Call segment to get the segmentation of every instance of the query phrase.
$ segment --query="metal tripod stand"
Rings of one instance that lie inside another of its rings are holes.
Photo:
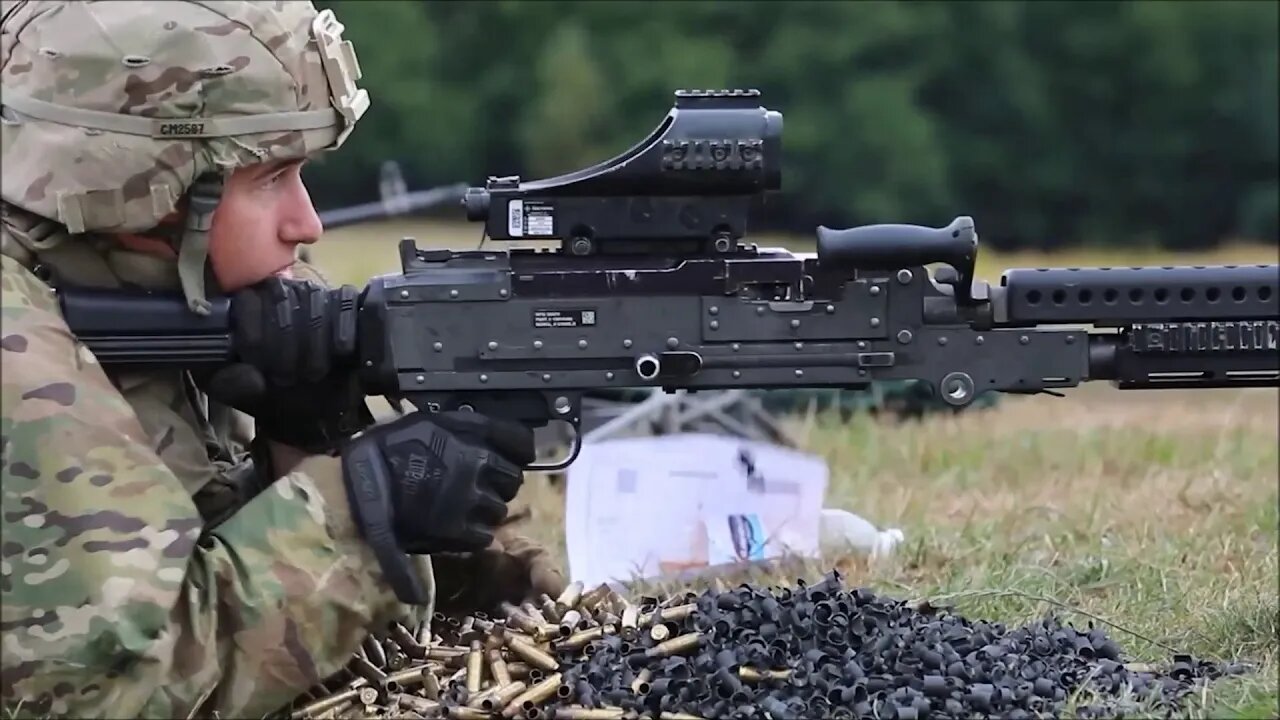
[[[797,446],[795,440],[762,405],[760,399],[744,390],[704,391],[693,393],[681,390],[669,394],[654,388],[639,403],[629,403],[598,397],[586,397],[583,402],[583,442],[596,442],[623,436],[652,436],[691,432],[713,432],[791,447]]]

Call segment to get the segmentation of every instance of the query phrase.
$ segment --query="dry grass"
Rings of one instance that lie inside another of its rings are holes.
[[[1116,624],[1137,635],[1113,629],[1134,660],[1160,662],[1174,649],[1218,660],[1245,660],[1257,668],[1252,675],[1218,683],[1187,712],[1192,717],[1277,717],[1280,619],[1277,552],[1280,412],[1276,390],[1121,392],[1104,385],[1070,390],[1065,398],[1007,396],[993,409],[899,424],[857,416],[845,423],[830,417],[793,418],[807,448],[829,460],[833,475],[826,505],[854,510],[881,524],[903,528],[909,542],[892,561],[872,567],[854,557],[829,557],[767,570],[747,570],[721,580],[730,586],[744,578],[780,583],[837,567],[853,582],[901,597],[949,597],[962,613],[1016,624],[1049,612],[1083,612]],[[457,248],[475,247],[479,228],[388,226],[376,232],[345,230],[318,246],[315,258],[338,279],[351,282],[396,268],[394,239],[411,232]],[[1254,262],[1276,262],[1275,248],[1244,247],[1181,259],[1145,253],[1043,258],[1027,255],[984,258],[985,277],[1011,265]],[[563,554],[563,494],[543,479],[531,478],[516,504],[533,512],[525,531]],[[644,591],[672,591],[679,584],[644,585]],[[1088,615],[1067,618],[1085,624]]]

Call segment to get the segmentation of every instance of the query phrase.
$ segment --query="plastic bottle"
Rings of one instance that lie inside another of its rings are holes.
[[[904,541],[904,533],[898,528],[880,530],[875,525],[858,515],[845,510],[828,508],[821,511],[820,524],[820,543],[823,549],[854,550],[869,555],[872,560],[882,559],[892,554],[897,545]]]

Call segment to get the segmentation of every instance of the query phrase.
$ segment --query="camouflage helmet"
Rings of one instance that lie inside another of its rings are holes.
[[[301,158],[340,146],[369,105],[368,93],[355,85],[361,74],[354,51],[331,10],[318,12],[310,1],[181,0],[173,2],[4,0],[0,30],[0,84],[4,201],[64,225],[68,232],[141,232],[155,227],[188,197],[186,234],[181,241],[179,264],[187,296],[202,302],[208,226],[221,189],[221,179],[237,168],[270,161]]]

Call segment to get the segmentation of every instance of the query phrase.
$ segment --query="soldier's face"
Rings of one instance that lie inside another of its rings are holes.
[[[298,243],[312,243],[319,239],[323,228],[300,175],[302,162],[271,163],[239,169],[226,181],[222,198],[214,214],[209,238],[209,261],[222,290],[229,293],[254,284],[274,275],[285,275],[294,261]]]

